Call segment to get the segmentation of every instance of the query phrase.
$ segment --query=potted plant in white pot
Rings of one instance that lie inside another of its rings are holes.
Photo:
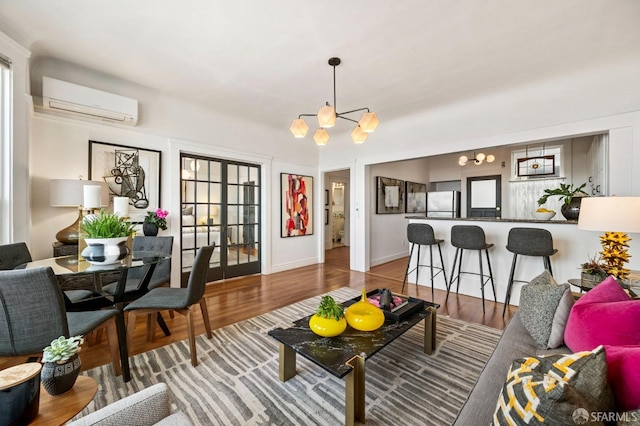
[[[75,383],[80,370],[81,363],[78,354],[84,341],[82,336],[75,336],[67,338],[61,336],[53,341],[43,351],[43,367],[41,373],[41,383],[50,395],[59,395],[71,389]]]
[[[551,196],[559,196],[561,201],[563,201],[561,212],[564,217],[568,220],[577,220],[579,215],[581,199],[581,197],[589,195],[583,190],[587,184],[585,183],[578,187],[574,187],[573,184],[563,184],[562,182],[558,188],[544,190],[544,195],[539,198],[537,202],[540,206],[546,203],[547,199]]]
[[[88,262],[98,265],[103,265],[115,263],[119,261],[128,255],[129,251],[126,245],[127,240],[134,231],[134,226],[129,222],[122,219],[118,214],[101,211],[100,214],[88,216],[83,220],[81,227],[87,246],[81,254]]]

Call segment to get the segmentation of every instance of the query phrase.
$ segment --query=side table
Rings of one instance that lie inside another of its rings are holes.
[[[57,241],[52,243],[53,251],[53,257],[65,256],[70,255],[78,255],[78,244],[63,244]]]
[[[582,280],[580,278],[576,279],[569,279],[567,280],[569,284],[580,288],[581,292],[587,292],[593,289],[595,287],[593,286],[583,284]],[[639,288],[631,285],[628,283],[624,283],[620,286],[633,298],[639,298],[638,292],[640,294]]]
[[[75,416],[91,402],[97,391],[97,383],[93,378],[80,375],[77,379],[72,389],[60,395],[52,396],[41,385],[40,398],[40,405],[38,415],[30,425],[60,425],[65,423]]]

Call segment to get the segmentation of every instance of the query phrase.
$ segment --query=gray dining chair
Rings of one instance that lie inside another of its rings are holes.
[[[26,243],[22,242],[9,244],[0,245],[0,270],[10,270],[23,268],[25,264],[32,261],[32,257]],[[65,302],[68,308],[74,304],[85,300],[93,295],[92,291],[82,288],[77,288],[65,290],[63,287],[65,298]]]
[[[206,301],[204,296],[210,259],[215,247],[215,242],[213,245],[199,248],[196,255],[186,288],[164,287],[158,287],[151,290],[145,295],[127,305],[123,310],[128,313],[127,338],[130,344],[135,328],[137,316],[147,315],[147,339],[153,341],[155,334],[155,322],[152,317],[163,310],[171,310],[186,317],[192,366],[198,366],[195,339],[194,314],[195,308],[199,303],[208,339],[212,337]]]
[[[126,303],[136,299],[145,294],[150,290],[157,287],[169,286],[171,277],[171,261],[168,259],[157,264],[152,274],[148,283],[143,283],[142,281],[146,273],[146,268],[136,268],[129,271],[126,284],[123,302]],[[173,243],[173,236],[163,236],[159,237],[145,236],[136,236],[133,240],[132,247],[134,253],[139,252],[150,252],[161,253],[170,257],[172,253]],[[103,290],[108,294],[115,295],[117,283],[112,283],[103,286]]]
[[[11,270],[21,266],[24,264],[33,261],[26,243],[22,242],[18,243],[15,243],[0,245],[0,270]]]
[[[65,336],[85,335],[96,329],[106,327],[114,372],[117,377],[122,373],[121,366],[128,364],[125,336],[117,332],[116,317],[123,314],[114,309],[82,312],[66,312],[62,291],[57,282],[55,274],[49,266],[31,269],[0,271],[0,356],[41,355],[42,350],[58,337]]]

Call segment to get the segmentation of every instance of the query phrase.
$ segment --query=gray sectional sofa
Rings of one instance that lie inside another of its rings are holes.
[[[538,355],[562,353],[572,353],[566,346],[555,349],[542,349],[538,347],[529,333],[522,324],[519,313],[516,313],[505,329],[495,349],[479,377],[462,409],[455,420],[454,425],[462,426],[479,425],[487,425],[491,424],[497,401],[512,363],[515,359]]]

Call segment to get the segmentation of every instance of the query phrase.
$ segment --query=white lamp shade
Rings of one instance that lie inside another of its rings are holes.
[[[378,127],[379,121],[375,113],[373,112],[367,112],[360,118],[359,125],[363,132],[367,133],[371,133]]]
[[[323,128],[320,128],[314,133],[313,138],[314,140],[317,145],[322,146],[326,145],[329,139],[329,135],[327,131]]]
[[[78,207],[83,205],[84,199],[83,187],[86,185],[97,185],[102,188],[100,202],[100,206],[105,207],[109,205],[109,192],[107,182],[81,180],[79,179],[55,179],[50,181],[50,205],[53,207]]]
[[[295,138],[304,138],[308,132],[309,128],[304,119],[299,118],[293,120],[290,129]]]
[[[367,138],[368,134],[363,131],[360,126],[356,126],[352,132],[351,135],[353,143],[358,144],[364,143]]]
[[[495,156],[490,154],[491,155],[487,155],[486,160],[489,163],[493,162],[495,160]]]
[[[476,157],[476,161],[477,159],[481,164],[483,160],[484,161],[486,157],[485,154],[482,153],[478,153]]]
[[[334,126],[336,121],[336,116],[334,108],[328,104],[319,109],[317,115],[319,127],[324,128],[330,128]]]
[[[463,155],[459,157],[459,164],[461,165],[465,165],[468,160],[468,157],[464,155]]]
[[[584,197],[581,201],[578,222],[578,228],[584,230],[608,232],[640,233],[640,197]]]

